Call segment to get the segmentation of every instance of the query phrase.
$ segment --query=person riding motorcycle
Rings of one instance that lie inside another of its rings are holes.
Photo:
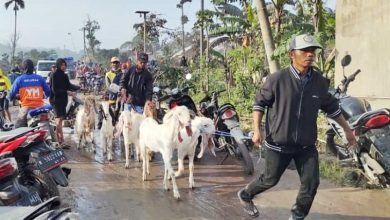
[[[23,69],[25,74],[17,78],[12,86],[10,94],[10,99],[15,99],[17,95],[19,95],[21,108],[19,110],[18,118],[15,124],[16,128],[20,127],[27,126],[27,117],[28,111],[35,108],[40,107],[44,105],[44,98],[49,97],[50,93],[50,89],[46,83],[42,76],[33,73],[34,71],[34,65],[32,60],[26,59],[23,63]]]
[[[11,88],[11,83],[9,79],[4,73],[2,69],[0,67],[0,94],[1,92],[0,101],[0,109],[4,110],[3,111],[3,117],[7,119],[7,120],[11,122],[11,115],[9,109],[9,101],[7,97],[7,93]]]
[[[148,55],[142,52],[138,55],[137,60],[137,64],[131,67],[127,73],[123,75],[120,83],[122,96],[126,96],[127,98],[125,106],[125,110],[133,109],[139,113],[143,113],[143,109],[146,102],[152,100],[153,90],[153,79],[151,73],[146,69],[146,65],[148,61]]]

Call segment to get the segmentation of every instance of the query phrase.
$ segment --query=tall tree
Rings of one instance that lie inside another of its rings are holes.
[[[262,37],[264,44],[265,49],[268,63],[270,72],[273,73],[279,70],[280,68],[278,61],[272,58],[273,53],[275,49],[275,46],[271,28],[266,7],[265,1],[263,0],[254,0],[257,9],[257,13],[261,30]]]
[[[86,36],[85,36],[88,41],[88,45],[90,50],[91,51],[93,56],[95,55],[95,51],[96,47],[100,45],[101,43],[96,37],[96,32],[100,29],[100,25],[99,24],[96,20],[91,20],[88,16],[88,19],[84,27],[84,28],[86,32]]]
[[[6,9],[8,9],[10,5],[14,4],[13,5],[13,8],[15,17],[14,28],[14,38],[12,46],[12,51],[11,64],[14,65],[15,54],[17,38],[17,12],[19,9],[23,9],[25,8],[25,4],[24,0],[9,0],[4,4]]]
[[[156,42],[159,42],[159,38],[161,33],[161,29],[164,29],[167,22],[167,20],[162,18],[160,18],[155,14],[151,14],[146,16],[146,20],[145,24],[146,28],[146,50],[149,51],[155,51],[156,49]],[[133,25],[133,27],[137,32],[137,36],[134,37],[133,42],[134,44],[134,40],[140,38],[140,36],[144,36],[144,22],[140,22],[142,23],[137,23]],[[144,47],[140,48],[136,43],[136,48],[134,48],[138,51],[142,51]],[[147,43],[149,42],[153,44],[152,45]]]

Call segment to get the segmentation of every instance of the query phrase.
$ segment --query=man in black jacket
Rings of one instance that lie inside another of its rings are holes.
[[[148,55],[145,53],[140,53],[137,58],[137,62],[136,66],[132,66],[127,73],[123,75],[120,85],[121,85],[122,89],[121,88],[122,95],[126,96],[127,98],[125,106],[125,110],[133,109],[138,112],[142,113],[146,102],[152,100],[153,90],[153,81],[151,73],[146,69],[146,65],[148,61]]]
[[[264,141],[265,153],[265,165],[263,173],[237,193],[245,212],[252,216],[259,216],[258,210],[251,200],[258,194],[276,185],[292,159],[295,163],[300,177],[301,185],[296,201],[291,210],[291,219],[304,219],[308,214],[317,191],[319,184],[319,167],[318,154],[315,144],[317,137],[317,116],[320,109],[327,113],[328,117],[335,119],[344,128],[350,149],[356,146],[356,140],[351,130],[343,117],[337,100],[328,93],[328,84],[326,80],[318,71],[314,70],[311,66],[315,58],[315,51],[322,48],[313,37],[305,34],[295,37],[290,44],[289,56],[292,64],[287,68],[270,75],[257,95],[253,109],[254,124],[255,128],[253,142],[258,145]],[[267,109],[264,140],[261,124],[262,118]]]

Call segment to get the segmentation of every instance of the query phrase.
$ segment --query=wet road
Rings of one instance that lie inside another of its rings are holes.
[[[115,139],[115,159],[112,163],[105,162],[101,155],[101,150],[98,145],[96,155],[85,151],[75,149],[73,135],[67,135],[67,141],[73,145],[71,149],[65,151],[70,161],[66,166],[72,168],[69,187],[60,189],[63,205],[72,207],[74,211],[78,212],[82,219],[106,220],[111,219],[151,220],[180,219],[230,219],[234,220],[245,219],[251,219],[244,214],[235,193],[253,178],[245,176],[239,163],[234,159],[229,159],[222,165],[218,165],[223,157],[223,153],[217,153],[218,159],[206,153],[201,160],[195,163],[195,171],[194,175],[196,188],[192,190],[188,188],[188,166],[185,162],[186,171],[183,177],[177,179],[181,197],[179,201],[173,198],[172,191],[166,192],[163,188],[163,164],[158,155],[155,161],[151,163],[151,174],[146,182],[141,181],[141,164],[131,161],[131,169],[125,169],[123,151]],[[390,219],[390,190],[370,190],[355,188],[338,187],[323,178],[310,214],[306,219],[311,220],[379,220]],[[255,204],[259,207],[262,214],[256,219],[269,220],[286,220],[289,216],[289,210],[295,199],[299,185],[299,179],[295,170],[287,170],[282,177],[278,185],[254,199]],[[257,171],[262,170],[262,162],[255,164]],[[11,107],[15,119],[17,107]],[[99,135],[97,131],[96,141],[99,146]],[[176,169],[176,162],[172,163]],[[258,158],[254,158],[255,163]]]
[[[188,188],[188,173],[187,162],[185,175],[177,179],[181,197],[179,201],[173,198],[172,191],[167,192],[163,188],[163,164],[158,155],[151,165],[151,174],[146,182],[141,181],[141,164],[131,160],[131,169],[125,169],[122,150],[116,142],[115,147],[115,160],[111,163],[104,161],[101,155],[101,150],[98,146],[96,155],[89,153],[84,150],[79,151],[74,148],[66,151],[71,161],[66,165],[73,169],[70,178],[70,187],[60,189],[64,204],[70,206],[76,211],[80,213],[82,219],[144,219],[149,220],[162,219],[250,219],[242,211],[235,193],[253,177],[246,177],[241,170],[241,165],[234,159],[230,158],[222,165],[217,165],[223,156],[222,152],[218,153],[218,159],[208,154],[195,164],[195,180],[196,188],[192,190]],[[307,219],[317,220],[328,219],[375,220],[390,219],[390,190],[366,190],[355,188],[338,188],[323,179],[311,212]],[[261,210],[262,214],[258,219],[276,220],[288,219],[290,207],[294,202],[299,184],[297,172],[288,169],[277,186],[257,197],[254,201]],[[261,163],[256,165],[257,170],[261,170]],[[173,165],[176,169],[176,161]]]

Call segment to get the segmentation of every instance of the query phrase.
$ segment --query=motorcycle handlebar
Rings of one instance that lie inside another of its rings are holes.
[[[224,89],[222,90],[213,92],[213,94],[220,95],[218,94],[222,94],[221,93],[226,91],[226,89]]]
[[[165,100],[169,98],[171,95],[165,95],[161,97],[156,100],[160,102]]]
[[[359,69],[354,72],[356,73],[354,73],[348,77],[348,78],[350,82],[355,80],[355,77],[362,71]]]

